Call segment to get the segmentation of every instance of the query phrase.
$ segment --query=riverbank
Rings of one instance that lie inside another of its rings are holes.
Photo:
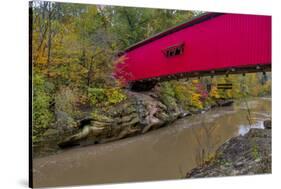
[[[214,99],[200,108],[191,106],[186,110],[175,98],[169,97],[169,100],[162,95],[159,88],[155,87],[151,92],[137,92],[125,91],[127,98],[121,102],[115,105],[98,109],[89,107],[87,108],[83,107],[79,109],[79,117],[75,118],[60,110],[56,110],[56,122],[38,139],[33,144],[33,157],[40,157],[54,154],[66,148],[77,146],[85,146],[95,144],[100,144],[118,140],[132,136],[140,135],[159,128],[170,125],[170,124],[179,119],[190,115],[199,114],[218,106],[230,106],[233,102],[232,100],[222,99]]]
[[[193,169],[186,174],[186,178],[202,178],[209,177],[230,176],[245,175],[262,174],[266,174],[271,173],[271,162],[272,158],[271,149],[271,121],[267,119],[264,123],[264,129],[260,129],[252,128],[248,133],[243,136],[240,135],[229,140],[220,147],[216,152],[215,156],[207,160],[201,165]]]

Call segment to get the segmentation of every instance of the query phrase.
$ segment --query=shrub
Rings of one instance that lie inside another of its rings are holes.
[[[175,92],[171,83],[172,82],[163,82],[162,84],[161,82],[160,89],[160,100],[170,109],[174,109],[178,106],[177,105],[175,97]]]
[[[33,85],[32,114],[33,131],[33,135],[37,135],[41,133],[48,128],[49,124],[53,121],[54,117],[53,113],[50,109],[50,105],[52,98],[45,86],[45,81],[43,77],[37,74],[34,74],[33,79]]]
[[[174,85],[176,93],[176,97],[181,104],[183,104],[186,109],[190,108],[188,107],[193,107],[201,109],[203,108],[202,100],[201,87],[199,91],[198,86],[200,84],[198,80],[192,80],[191,82],[187,82],[183,83],[178,82],[175,84]]]
[[[88,88],[88,93],[89,99],[91,104],[98,107],[115,105],[121,102],[127,98],[126,94],[119,88],[112,88],[108,89],[102,88]]]
[[[55,106],[57,111],[61,111],[67,113],[69,116],[74,117],[79,116],[79,110],[77,106],[77,105],[80,101],[80,95],[78,89],[73,89],[69,87],[65,86],[61,86],[55,96]]]
[[[105,91],[106,96],[108,100],[108,104],[110,105],[114,105],[119,103],[126,99],[127,98],[125,94],[123,93],[121,89],[117,88],[111,88],[113,89],[109,89]]]
[[[197,93],[192,93],[191,100],[191,105],[197,108],[202,109],[203,107],[203,105],[200,99],[201,97],[201,95]]]
[[[181,107],[187,110],[191,107],[193,107],[201,109],[203,108],[202,97],[201,91],[198,90],[197,85],[199,84],[198,80],[192,80],[192,82],[183,82],[175,81],[165,82],[161,84],[160,97],[164,104],[165,104],[169,107],[173,107],[177,106],[177,102],[183,106]]]
[[[191,86],[186,83],[182,83],[178,82],[174,84],[174,86],[175,96],[180,103],[181,104],[185,107],[184,108],[188,109],[188,107],[189,107],[191,103],[190,99],[191,95]]]

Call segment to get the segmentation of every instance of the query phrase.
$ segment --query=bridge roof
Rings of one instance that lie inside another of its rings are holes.
[[[123,51],[117,54],[121,55],[125,53],[133,50],[139,47],[156,40],[166,36],[183,29],[189,27],[194,26],[192,25],[198,24],[205,21],[220,15],[225,14],[223,13],[203,13],[205,14],[201,14],[198,16],[194,17],[191,19],[187,21],[176,26],[170,28],[166,30],[156,34],[152,36],[151,37],[141,41],[130,46]]]

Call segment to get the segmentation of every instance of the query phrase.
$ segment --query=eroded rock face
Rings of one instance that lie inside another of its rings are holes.
[[[163,126],[168,123],[172,122],[182,115],[180,111],[168,111],[167,107],[157,99],[157,97],[150,94],[146,94],[131,92],[127,91],[128,99],[117,105],[109,108],[106,112],[102,112],[98,115],[81,119],[78,124],[80,128],[77,133],[69,137],[67,137],[58,143],[59,146],[63,148],[75,145],[85,145],[98,143],[102,143],[112,141],[124,138],[130,136],[142,133],[148,132],[149,130],[156,129]]]
[[[216,105],[211,106],[201,110],[192,107],[186,112],[183,107],[174,100],[172,103],[161,101],[161,93],[157,84],[151,91],[143,92],[139,92],[125,91],[127,95],[127,99],[118,104],[100,109],[95,109],[89,105],[81,107],[76,107],[79,114],[71,115],[58,108],[55,109],[56,120],[41,138],[37,142],[33,144],[34,153],[34,157],[49,155],[55,153],[63,148],[79,145],[87,145],[91,144],[104,143],[140,134],[165,126],[179,118],[185,117],[194,114],[201,113]]]
[[[245,135],[232,138],[219,148],[214,159],[190,171],[186,176],[188,178],[216,177],[221,176],[228,176],[245,175],[260,174],[271,173],[271,129],[252,129]]]

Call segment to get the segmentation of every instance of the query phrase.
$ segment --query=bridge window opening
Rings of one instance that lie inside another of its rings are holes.
[[[164,55],[167,57],[171,57],[183,54],[184,46],[184,45],[182,42],[181,44],[172,46],[167,48],[163,50]]]
[[[175,55],[179,55],[183,53],[183,48],[177,48],[175,52]]]
[[[175,55],[175,51],[169,51],[168,54],[169,58],[170,57]]]

